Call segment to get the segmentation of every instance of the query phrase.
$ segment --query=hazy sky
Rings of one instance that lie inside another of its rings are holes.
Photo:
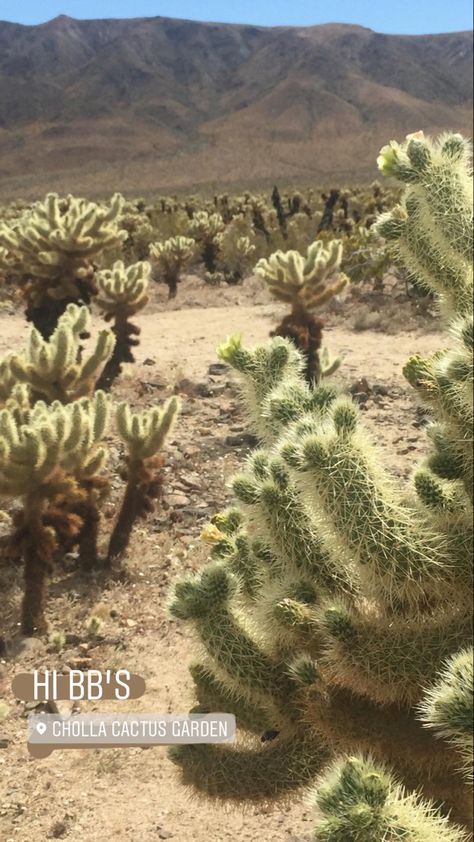
[[[265,25],[308,25],[329,22],[343,22],[360,24],[381,32],[419,34],[472,29],[473,8],[471,0],[298,0],[205,0],[108,0],[8,0],[0,0],[0,20],[4,20],[27,24],[42,23],[60,14],[78,18],[161,16]]]

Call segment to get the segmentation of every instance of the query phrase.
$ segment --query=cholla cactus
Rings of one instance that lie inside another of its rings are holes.
[[[150,245],[150,255],[156,259],[159,273],[163,276],[163,280],[167,285],[169,289],[169,298],[176,298],[177,290],[177,286],[184,270],[190,263],[194,257],[196,245],[195,240],[188,237],[176,236],[162,242],[158,242]]]
[[[116,416],[118,432],[128,449],[126,475],[127,485],[121,509],[110,539],[108,554],[109,563],[123,552],[128,542],[135,519],[153,510],[153,500],[160,496],[163,482],[162,476],[163,458],[160,452],[176,420],[179,410],[179,400],[174,397],[169,400],[163,410],[156,408],[133,414],[126,403],[122,403],[118,406]]]
[[[98,384],[99,388],[108,389],[121,371],[122,363],[133,363],[135,359],[131,349],[138,344],[138,339],[134,338],[140,334],[140,328],[129,321],[130,317],[134,315],[146,306],[149,299],[147,293],[151,268],[149,262],[138,262],[126,268],[122,261],[116,261],[111,270],[103,270],[97,273],[97,295],[96,302],[104,315],[105,321],[112,321],[112,332],[115,337],[115,342],[112,353],[104,369]]]
[[[68,303],[82,301],[89,304],[91,296],[95,291],[94,274],[97,263],[108,252],[120,245],[126,238],[127,232],[120,229],[120,216],[124,199],[118,194],[114,195],[108,207],[102,207],[92,202],[69,195],[66,199],[61,199],[55,194],[48,194],[44,202],[36,204],[21,215],[18,220],[0,225],[0,245],[4,250],[0,255],[0,265],[20,278],[23,286],[23,293],[27,303],[27,318],[32,321],[45,338],[50,335]]]
[[[48,403],[56,401],[66,404],[85,396],[91,396],[95,390],[100,371],[111,357],[114,347],[114,337],[110,331],[104,330],[99,333],[92,353],[85,357],[81,354],[80,343],[80,336],[89,330],[91,319],[88,308],[70,304],[59,320],[56,328],[48,341],[44,340],[36,328],[32,328],[26,349],[23,353],[9,355],[2,363],[5,372],[9,371],[9,379],[25,384],[29,390],[31,401],[42,400]],[[5,389],[6,377],[3,381]]]
[[[224,229],[224,223],[220,215],[215,213],[211,214],[205,211],[196,212],[188,225],[188,233],[200,246],[202,260],[207,271],[211,273],[215,272],[217,268],[218,257],[220,252],[222,239],[222,233]]]
[[[368,759],[356,756],[337,763],[315,788],[315,803],[321,815],[321,821],[316,831],[315,842],[341,842],[348,839],[357,842],[379,842],[390,839],[410,840],[410,842],[426,842],[437,839],[447,842],[467,842],[467,836],[461,828],[450,825],[447,819],[434,804],[405,791],[404,787],[388,772]]]
[[[49,406],[41,401],[19,419],[16,412],[8,409],[0,410],[0,498],[21,498],[24,508],[15,517],[16,531],[12,538],[13,543],[21,547],[25,568],[25,586],[22,613],[22,630],[24,634],[42,633],[46,629],[45,611],[47,576],[59,548],[63,548],[66,541],[79,540],[84,521],[78,513],[78,508],[83,506],[87,499],[86,483],[92,483],[105,464],[106,452],[101,444],[108,420],[108,405],[103,393],[98,391],[92,401],[86,398],[64,406],[57,400]]]
[[[319,779],[316,798],[323,816],[316,837],[321,842],[379,842],[383,839],[459,842],[467,837],[453,822],[471,823],[471,794],[464,773],[468,753],[471,760],[472,669],[467,664],[472,634],[471,608],[472,564],[472,457],[468,458],[472,407],[472,331],[471,274],[466,248],[470,236],[465,221],[473,210],[463,180],[467,173],[464,141],[451,135],[437,144],[420,139],[396,150],[410,177],[406,203],[382,223],[403,238],[413,228],[426,245],[425,266],[434,272],[436,248],[446,249],[444,225],[450,229],[451,250],[456,252],[456,285],[446,258],[432,282],[443,298],[453,338],[452,347],[428,360],[411,360],[405,372],[437,417],[430,430],[431,454],[415,472],[412,493],[390,476],[352,401],[325,384],[311,389],[300,379],[301,359],[288,341],[280,338],[249,352],[234,337],[221,350],[221,355],[238,370],[243,381],[243,398],[265,448],[251,456],[244,474],[236,479],[233,487],[241,506],[218,515],[203,536],[212,548],[212,561],[200,574],[177,585],[171,609],[175,616],[193,623],[205,654],[192,669],[200,710],[223,709],[236,714],[242,737],[233,746],[176,746],[170,756],[181,768],[184,782],[211,796],[237,801],[281,799],[322,773],[328,759],[348,754]],[[443,188],[449,192],[444,216],[436,202],[430,217],[419,214]],[[406,795],[385,768],[387,763],[410,790],[420,789],[419,795]],[[452,810],[453,821],[446,821],[426,798]],[[420,204],[411,203],[411,190],[415,190]]]
[[[312,311],[343,290],[349,281],[345,275],[333,276],[338,272],[342,256],[342,244],[336,240],[331,240],[326,249],[321,241],[314,242],[308,249],[306,257],[295,251],[283,252],[279,251],[271,255],[269,259],[261,259],[256,265],[256,273],[264,279],[273,295],[279,300],[291,304],[291,313],[285,318],[272,334],[290,338],[307,359],[306,376],[309,382],[319,381],[323,375],[318,352],[321,344],[323,322],[312,315]],[[334,371],[337,365],[333,364],[330,371]]]

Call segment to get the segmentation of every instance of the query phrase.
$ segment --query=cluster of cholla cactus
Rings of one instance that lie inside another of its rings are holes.
[[[222,239],[222,234],[225,226],[222,218],[220,214],[212,213],[205,211],[198,211],[193,215],[188,224],[187,232],[189,236],[195,240],[199,247],[201,258],[206,269],[210,274],[215,273],[217,269]]]
[[[149,251],[151,256],[156,262],[159,276],[168,287],[169,291],[169,298],[176,297],[178,284],[184,271],[189,265],[195,256],[196,246],[195,240],[188,237],[180,236],[176,236],[163,241],[151,244]]]
[[[233,486],[240,505],[216,516],[202,535],[211,546],[212,561],[198,574],[177,584],[171,609],[174,616],[193,623],[204,654],[192,668],[200,713],[219,710],[236,713],[239,730],[233,745],[198,745],[174,747],[170,756],[180,768],[183,781],[208,796],[238,802],[281,799],[316,781],[314,797],[319,813],[315,838],[321,842],[379,842],[391,840],[462,842],[471,821],[471,795],[473,689],[471,609],[472,565],[472,374],[473,329],[472,298],[472,199],[468,143],[459,135],[447,135],[434,142],[417,135],[382,151],[381,170],[406,184],[403,203],[380,221],[379,228],[428,287],[437,291],[451,337],[449,350],[410,360],[404,372],[432,413],[429,454],[415,471],[411,490],[392,478],[351,400],[326,382],[311,390],[301,377],[305,361],[289,341],[279,337],[251,352],[234,339],[221,348],[221,356],[241,374],[243,400],[261,441]]]
[[[285,252],[279,251],[271,255],[269,259],[261,259],[257,264],[255,272],[264,279],[275,298],[291,305],[291,313],[284,318],[272,335],[290,338],[306,359],[306,377],[309,383],[316,382],[336,369],[337,363],[331,364],[329,371],[322,369],[319,353],[321,346],[323,322],[314,315],[314,310],[342,291],[348,283],[348,278],[339,271],[342,255],[342,245],[340,241],[332,240],[326,246],[320,241],[315,241],[308,249],[306,256],[292,250]]]
[[[126,267],[121,260],[115,262],[110,270],[105,269],[98,272],[96,276],[97,292],[95,302],[103,313],[105,321],[112,323],[111,329],[115,339],[115,343],[98,384],[99,388],[109,389],[112,383],[121,372],[123,363],[133,363],[135,359],[131,349],[139,344],[137,337],[140,333],[140,328],[128,320],[147,305],[148,299],[147,293],[151,268],[150,263],[143,261]]]
[[[9,557],[23,559],[25,583],[21,630],[26,634],[42,633],[46,629],[45,607],[48,575],[55,561],[60,561],[64,553],[77,547],[81,567],[88,571],[102,563],[109,564],[125,550],[134,524],[150,507],[161,488],[162,447],[179,409],[175,397],[162,410],[154,408],[131,417],[127,405],[119,405],[115,414],[118,434],[126,446],[126,485],[123,502],[105,554],[101,557],[99,545],[102,504],[109,491],[109,481],[105,470],[108,454],[106,432],[112,406],[104,391],[96,390],[101,369],[112,356],[115,341],[112,331],[105,330],[100,333],[90,354],[86,356],[79,349],[80,336],[89,326],[90,315],[87,308],[69,305],[48,342],[33,327],[24,353],[10,355],[0,361],[0,501],[20,499],[23,505],[13,513],[13,533],[3,547]]]
[[[95,269],[104,255],[121,245],[128,233],[119,226],[123,200],[119,194],[114,195],[108,206],[101,206],[90,201],[69,196],[63,200],[55,194],[49,194],[43,202],[38,202],[21,214],[18,219],[0,224],[0,266],[19,280],[26,303],[26,314],[45,338],[49,337],[68,303],[88,303],[95,291]]]

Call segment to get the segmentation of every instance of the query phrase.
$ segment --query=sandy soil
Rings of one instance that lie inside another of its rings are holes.
[[[65,632],[68,641],[58,654],[47,640],[19,641],[17,627],[22,571],[0,566],[2,613],[0,620],[0,694],[11,709],[0,725],[0,838],[10,842],[26,842],[54,838],[97,842],[105,837],[122,840],[175,840],[179,842],[248,842],[308,842],[312,836],[312,812],[300,797],[288,808],[233,810],[192,799],[181,787],[164,748],[59,752],[42,761],[31,760],[25,748],[27,710],[10,692],[11,678],[18,672],[38,668],[63,668],[81,663],[98,668],[129,668],[146,678],[146,694],[127,708],[135,711],[185,713],[192,701],[192,687],[186,668],[195,644],[185,625],[169,619],[165,604],[173,582],[184,572],[196,569],[206,560],[198,539],[201,526],[230,499],[228,484],[246,452],[245,429],[231,375],[209,376],[208,366],[216,360],[215,347],[228,333],[241,332],[248,344],[265,339],[281,310],[261,297],[258,289],[219,291],[188,286],[182,290],[176,302],[150,311],[137,320],[143,330],[135,368],[125,373],[114,390],[118,398],[126,397],[136,407],[150,405],[177,390],[183,397],[183,414],[168,448],[166,503],[135,530],[121,574],[105,580],[99,575],[84,579],[70,558],[52,581],[48,612],[51,630]],[[385,451],[389,469],[405,480],[425,447],[425,434],[413,397],[401,374],[402,365],[413,352],[427,353],[439,347],[440,337],[419,328],[390,335],[372,331],[354,332],[342,315],[332,314],[327,319],[326,342],[332,352],[346,356],[337,378],[348,386],[364,376],[373,390],[364,407],[366,422]],[[0,317],[0,353],[20,345],[29,331],[18,314]],[[99,614],[105,621],[97,639],[91,639],[87,626],[91,614]],[[117,479],[105,517],[111,518],[122,487]],[[101,710],[112,710],[111,703],[102,703]],[[80,710],[99,710],[90,703]]]

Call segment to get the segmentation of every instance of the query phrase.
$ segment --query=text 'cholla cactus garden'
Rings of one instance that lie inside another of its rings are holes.
[[[461,842],[470,821],[471,798],[468,767],[472,762],[472,649],[471,640],[472,518],[472,270],[470,265],[472,208],[468,144],[458,135],[447,135],[434,142],[415,135],[382,151],[381,170],[406,184],[404,203],[379,221],[379,229],[426,286],[437,292],[451,339],[451,348],[425,360],[411,359],[404,372],[432,413],[429,456],[415,471],[412,489],[403,488],[389,475],[351,400],[326,383],[310,390],[302,378],[303,359],[287,340],[278,338],[249,352],[233,339],[220,353],[240,373],[246,406],[262,443],[233,485],[240,506],[216,516],[202,537],[212,545],[212,561],[199,575],[177,584],[171,611],[176,617],[193,622],[203,648],[202,659],[192,667],[200,711],[222,710],[236,713],[240,738],[231,746],[197,745],[173,748],[171,756],[181,769],[183,781],[212,797],[238,801],[279,799],[314,783],[319,817],[315,838],[321,842],[380,842],[390,840]]]

